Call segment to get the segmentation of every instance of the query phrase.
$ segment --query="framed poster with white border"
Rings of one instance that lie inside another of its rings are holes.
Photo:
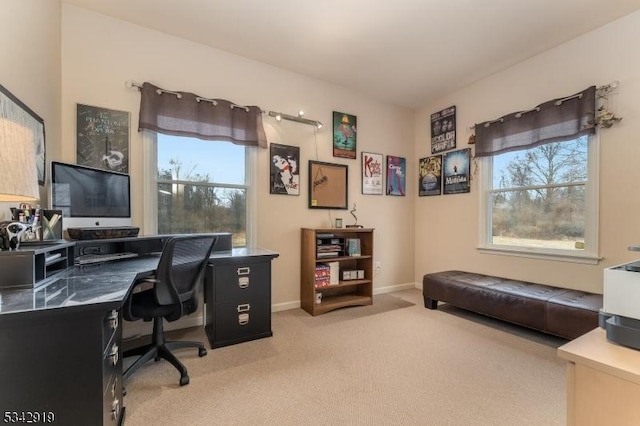
[[[383,184],[384,180],[383,169],[383,154],[365,152],[361,152],[361,180],[362,184],[361,193],[364,195],[383,195]]]

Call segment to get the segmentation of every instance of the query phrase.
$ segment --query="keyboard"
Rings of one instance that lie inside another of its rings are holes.
[[[80,265],[112,261],[136,257],[139,255],[137,253],[127,252],[122,252],[120,253],[96,254],[92,254],[84,255],[80,256],[75,259],[75,264]]]

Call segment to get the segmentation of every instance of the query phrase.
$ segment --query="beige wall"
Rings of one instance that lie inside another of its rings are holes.
[[[258,105],[263,109],[295,114],[302,107],[310,118],[319,120],[327,125],[315,135],[311,126],[285,121],[278,123],[266,115],[264,120],[269,142],[301,146],[301,194],[297,197],[268,194],[269,164],[268,150],[259,150],[258,189],[258,245],[279,252],[281,256],[274,261],[272,302],[280,308],[296,306],[299,300],[300,248],[300,228],[329,226],[330,216],[327,210],[310,210],[307,206],[307,161],[315,158],[317,148],[319,160],[349,165],[349,204],[357,203],[359,223],[375,229],[376,260],[382,261],[382,272],[376,278],[374,286],[377,292],[401,284],[413,284],[413,214],[417,188],[409,178],[407,197],[365,196],[360,194],[360,160],[333,159],[331,148],[331,123],[333,110],[357,115],[358,121],[358,151],[362,150],[403,156],[411,160],[414,140],[412,111],[373,100],[352,91],[197,44],[64,4],[62,8],[62,161],[75,161],[75,103],[83,103],[131,112],[132,131],[130,144],[133,193],[143,194],[141,137],[135,129],[138,119],[139,93],[126,88],[125,81],[152,82],[163,88],[193,92],[206,97],[225,98],[240,104]],[[143,204],[135,197],[133,207],[134,222],[142,226]],[[353,222],[347,211],[332,211],[331,217],[341,216],[347,224]],[[416,172],[412,161],[408,161],[410,177]]]
[[[48,158],[58,155],[60,141],[60,4],[60,0],[3,0],[0,5],[0,83],[45,121],[45,140]],[[0,220],[9,219],[10,215],[9,210],[13,205],[0,202]],[[41,187],[41,205],[47,205],[46,191]]]
[[[473,182],[470,194],[419,198],[416,203],[416,282],[425,273],[448,269],[459,269],[573,288],[602,292],[602,268],[636,259],[640,254],[627,251],[627,246],[640,244],[640,191],[637,186],[640,181],[640,101],[640,51],[636,45],[640,35],[640,11],[628,16],[483,80],[420,109],[415,114],[415,158],[426,157],[429,152],[429,115],[452,104],[457,106],[458,147],[466,147],[469,134],[466,129],[474,124],[499,117],[509,113],[530,108],[544,101],[577,92],[590,85],[605,85],[617,79],[621,84],[609,101],[609,108],[624,119],[612,128],[600,130],[600,254],[604,259],[597,265],[589,265],[482,254],[477,251],[479,194],[477,180]]]
[[[414,113],[367,98],[355,92],[146,29],[49,0],[13,1],[0,2],[0,82],[45,119],[48,160],[75,161],[75,103],[80,102],[132,112],[131,169],[135,194],[143,193],[141,139],[135,130],[139,94],[124,87],[125,80],[150,81],[163,87],[189,91],[289,113],[304,107],[310,117],[330,124],[333,109],[358,115],[359,132],[358,149],[408,157],[408,197],[360,196],[359,161],[335,159],[331,156],[331,137],[327,127],[315,136],[311,127],[289,122],[278,123],[264,118],[269,141],[300,146],[303,165],[315,157],[316,143],[320,160],[349,164],[350,202],[358,203],[359,223],[376,228],[376,259],[383,263],[382,273],[375,278],[377,292],[395,285],[420,281],[425,272],[457,268],[601,292],[603,268],[637,258],[625,248],[640,243],[638,182],[640,178],[639,108],[640,88],[640,56],[634,42],[640,35],[640,11],[423,107]],[[414,180],[417,159],[429,155],[429,114],[446,106],[457,105],[458,147],[466,147],[466,126],[536,105],[548,99],[576,92],[591,84],[606,84],[617,79],[621,85],[610,101],[610,108],[624,118],[616,127],[600,130],[600,253],[604,260],[597,266],[479,254],[476,250],[478,238],[478,187],[474,180],[469,194],[417,198]],[[282,255],[274,263],[273,303],[282,307],[293,306],[298,301],[299,250],[299,228],[325,226],[329,223],[329,212],[308,210],[305,184],[299,197],[276,196],[267,194],[268,156],[264,149],[259,156],[258,232],[258,245],[278,251]],[[136,224],[141,224],[144,209],[140,201],[133,205]],[[342,216],[349,224],[348,213],[332,211],[332,217]],[[301,182],[307,182],[306,169],[302,169]],[[8,208],[1,207],[0,220]]]

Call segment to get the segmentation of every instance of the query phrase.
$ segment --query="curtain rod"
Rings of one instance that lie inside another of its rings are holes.
[[[125,85],[127,88],[134,89],[141,91],[143,86],[139,83],[132,80],[125,81]],[[180,92],[165,90],[167,89],[158,88],[156,91],[159,96],[163,93],[167,93],[175,95],[178,99],[182,99],[182,95]],[[196,100],[198,103],[202,101],[209,102],[214,106],[217,106],[218,103],[213,99],[196,96]],[[230,105],[231,109],[237,108],[245,109],[246,113],[250,111],[249,107],[232,103]]]
[[[603,85],[596,88],[596,91],[599,97],[605,96],[610,93],[614,90],[619,86],[619,82],[617,80],[605,85]],[[581,93],[564,98],[560,99],[554,104],[559,106],[565,101],[575,98],[581,98],[583,93]],[[536,107],[531,109],[523,111],[518,112],[516,115],[518,118],[527,113],[536,110],[540,108]],[[475,132],[475,124],[466,128],[468,132]],[[502,120],[503,119],[495,119],[497,120],[488,121],[485,125],[489,125]]]

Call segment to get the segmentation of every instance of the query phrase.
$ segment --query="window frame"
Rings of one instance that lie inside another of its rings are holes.
[[[582,251],[574,251],[559,249],[528,247],[492,244],[492,206],[491,199],[493,187],[493,157],[489,156],[475,159],[479,162],[479,234],[478,251],[482,253],[569,262],[575,263],[596,264],[602,259],[599,255],[599,153],[600,145],[598,132],[594,135],[588,136],[587,149],[587,182],[585,186],[585,205],[586,211],[584,243],[586,248]]]
[[[158,235],[158,225],[157,214],[158,210],[157,197],[158,184],[157,173],[157,133],[149,130],[142,130],[143,151],[144,199],[143,211],[144,223],[143,230],[145,235]],[[247,193],[246,200],[246,247],[254,247],[257,233],[257,193],[255,184],[257,164],[257,155],[255,147],[245,146],[245,185],[233,184],[211,183],[211,186],[222,188],[235,188],[246,189]],[[193,184],[193,182],[181,181],[175,183]],[[210,143],[219,143],[214,141]]]

